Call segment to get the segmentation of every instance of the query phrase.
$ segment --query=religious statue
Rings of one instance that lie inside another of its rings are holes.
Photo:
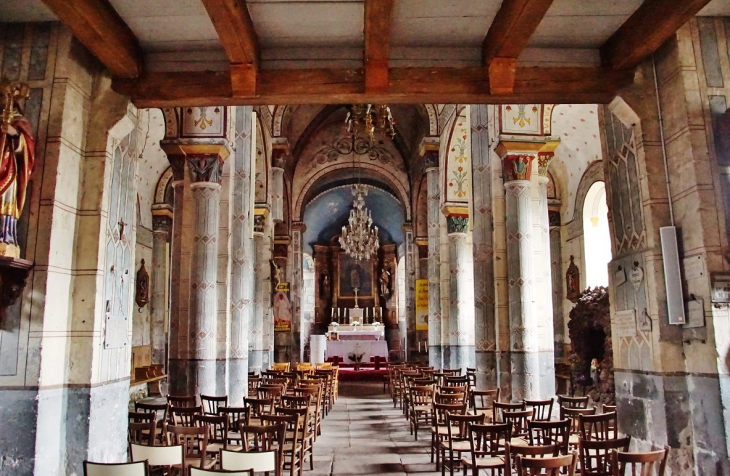
[[[322,283],[321,290],[320,294],[321,298],[327,301],[330,299],[331,295],[331,286],[329,277],[326,273],[322,279]]]
[[[28,97],[29,89],[27,84],[18,85],[10,83],[5,80],[0,80],[0,91],[4,98],[4,106],[0,128],[0,256],[20,258],[20,250],[17,237],[17,222],[22,212],[26,196],[26,191],[35,160],[35,140],[32,134],[30,124],[18,109],[17,100]]]
[[[598,385],[599,381],[600,369],[600,365],[597,358],[593,358],[591,362],[590,371],[591,377],[593,384],[594,385]]]
[[[570,257],[570,264],[566,272],[566,298],[572,302],[577,302],[580,294],[580,273],[578,268],[574,262],[574,257],[572,254]]]
[[[380,278],[380,294],[386,299],[390,296],[391,283],[391,274],[389,270],[384,268],[381,273]]]
[[[137,304],[140,311],[145,305],[149,303],[149,277],[148,273],[145,268],[145,261],[143,258],[141,261],[141,265],[137,273],[136,286],[136,293],[135,300]]]
[[[276,264],[275,260],[271,259],[270,262],[272,266],[273,270],[272,279],[274,293],[278,290],[279,285],[281,281],[281,268]]]

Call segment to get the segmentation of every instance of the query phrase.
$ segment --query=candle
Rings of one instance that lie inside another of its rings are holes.
[[[332,308],[331,311],[331,317],[334,317],[334,308]]]

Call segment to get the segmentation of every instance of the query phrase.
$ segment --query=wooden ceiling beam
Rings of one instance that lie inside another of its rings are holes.
[[[366,92],[364,69],[264,70],[259,71],[256,97],[234,97],[230,75],[224,72],[211,72],[149,73],[137,79],[115,79],[112,86],[117,92],[129,96],[138,107],[172,107],[176,106],[289,104],[426,103],[496,104],[505,103],[609,103],[613,98],[617,90],[633,82],[633,72],[608,70],[604,68],[549,68],[531,67],[517,68],[513,94],[493,95],[483,68],[390,68],[390,87],[384,92]]]
[[[601,48],[601,55],[604,66],[614,69],[633,69],[655,51],[703,8],[711,0],[645,0],[641,5],[620,27]]]
[[[69,27],[77,39],[89,49],[110,72],[114,77],[131,78],[139,76],[142,69],[142,53],[137,39],[129,27],[121,18],[107,0],[42,0],[65,25]]]
[[[553,2],[553,0],[504,0],[491,25],[483,43],[482,51],[483,63],[487,69],[491,94],[512,94],[515,88],[517,60],[524,49]]]
[[[230,77],[233,96],[239,97],[255,97],[257,86],[257,79],[260,62],[260,49],[257,35],[245,0],[202,0],[228,58],[230,65]]]
[[[366,92],[385,92],[389,86],[389,62],[391,19],[394,0],[365,0],[364,7],[365,16],[364,21],[364,36],[365,40],[364,53],[365,87]]]

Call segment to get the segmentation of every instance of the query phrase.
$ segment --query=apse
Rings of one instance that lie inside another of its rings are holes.
[[[306,207],[303,216],[303,220],[307,227],[303,237],[303,248],[305,253],[312,253],[312,245],[328,243],[331,239],[340,233],[342,226],[346,225],[353,202],[353,197],[351,191],[351,185],[341,185],[332,188],[314,197]],[[399,200],[388,192],[375,186],[369,186],[368,194],[365,198],[366,207],[372,212],[373,224],[379,228],[379,239],[382,244],[392,243],[399,245],[405,241],[402,228],[405,221],[405,209]]]

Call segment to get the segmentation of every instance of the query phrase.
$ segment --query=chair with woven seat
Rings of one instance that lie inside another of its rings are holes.
[[[457,415],[466,415],[467,406],[464,402],[458,403],[445,403],[434,402],[431,411],[431,425],[430,429],[431,435],[431,462],[434,463],[434,455],[436,458],[437,469],[440,464],[440,446],[442,442],[446,441],[448,437],[447,420],[447,416],[449,413]]]
[[[228,396],[212,396],[200,395],[201,406],[204,414],[209,415],[217,415],[220,413],[218,411],[219,407],[224,407],[228,405]]]
[[[181,445],[184,450],[184,468],[196,467],[203,469],[212,469],[216,464],[217,460],[210,457],[207,451],[209,428],[206,426],[188,426],[169,425],[165,426],[168,445]]]
[[[565,418],[561,411],[564,409],[586,409],[588,405],[589,396],[579,397],[572,397],[564,395],[557,395],[557,402],[561,412],[560,415],[560,420]]]
[[[208,470],[196,468],[190,468],[189,476],[211,476],[217,474],[225,474],[229,476],[254,476],[255,473],[253,469],[232,471],[222,470]]]
[[[618,438],[617,427],[617,416],[615,412],[607,413],[593,415],[588,415],[578,414],[578,427],[580,437],[586,440],[603,441]]]
[[[508,411],[512,411],[525,410],[526,408],[524,402],[509,403],[507,402],[500,402],[495,400],[492,407],[493,409],[493,415],[492,420],[496,423],[504,423],[503,413]]]
[[[229,436],[229,421],[227,416],[221,415],[195,415],[193,421],[196,426],[203,426],[208,428],[207,453],[215,459],[221,449],[227,449]]]
[[[314,441],[312,419],[312,408],[307,406],[303,408],[277,408],[277,414],[288,415],[297,415],[300,419],[300,425],[298,431],[298,439],[297,444],[301,446],[300,460],[301,460],[303,466],[306,459],[309,458],[310,470],[314,470],[313,459],[313,445]]]
[[[202,410],[200,406],[194,407],[182,407],[170,406],[168,409],[169,424],[180,426],[194,426],[194,416],[202,414]]]
[[[549,400],[525,400],[526,408],[533,408],[533,421],[548,421],[551,419],[553,406],[554,402],[554,398],[550,398]]]
[[[128,442],[131,443],[154,446],[156,442],[157,436],[157,416],[156,412],[147,413],[139,412],[128,412]]]
[[[239,448],[243,445],[240,434],[238,430],[241,424],[247,425],[250,421],[251,407],[219,407],[219,412],[221,416],[225,416],[228,421],[228,434],[226,448]]]
[[[493,403],[499,400],[500,392],[501,391],[498,387],[497,389],[485,390],[472,390],[469,395],[471,409],[476,413],[482,413],[487,415],[487,420],[491,421],[493,417]]]
[[[272,399],[260,398],[244,398],[244,406],[250,408],[248,424],[255,425],[261,425],[261,416],[273,414],[274,408],[274,403]]]
[[[169,475],[173,468],[180,470],[181,474],[185,474],[186,466],[185,468],[184,449],[182,445],[152,446],[134,444],[130,444],[130,458],[132,462],[139,462],[146,461],[150,469],[160,468],[167,471]]]
[[[258,394],[258,388],[262,381],[262,377],[249,377],[248,380],[248,396],[251,397],[256,397]]]
[[[428,424],[431,420],[431,407],[433,399],[434,389],[432,386],[411,386],[409,392],[409,418],[411,434],[414,434],[415,440],[418,441],[418,430],[422,422]]]
[[[148,413],[155,412],[157,416],[157,435],[159,444],[162,444],[164,438],[162,429],[164,424],[167,422],[167,415],[168,403],[161,403],[155,404],[151,403],[135,402],[135,412],[140,413]]]
[[[567,418],[566,420],[548,421],[528,421],[529,441],[530,446],[545,445],[555,445],[558,451],[555,456],[561,454],[566,455],[569,451],[570,422]]]
[[[518,456],[515,458],[516,474],[519,476],[533,476],[537,475],[554,476],[560,476],[564,475],[571,476],[575,475],[577,460],[577,454],[574,452],[568,455],[548,458],[535,458]]]
[[[666,470],[667,460],[670,449],[667,445],[664,449],[646,452],[638,452],[612,451],[612,465],[615,471],[612,476],[624,476],[628,467],[630,475],[653,476],[664,476]]]
[[[561,407],[561,419],[569,419],[571,422],[571,427],[569,441],[570,446],[577,448],[580,437],[580,429],[579,416],[584,415],[595,415],[597,409],[593,408],[576,408],[574,409]]]
[[[311,386],[313,387],[302,387],[293,389],[294,396],[306,396],[311,399],[314,410],[315,429],[314,436],[316,442],[317,436],[321,434],[321,416],[320,405],[321,391],[319,387]]]
[[[615,474],[612,457],[612,451],[618,451],[627,452],[630,444],[630,437],[601,441],[579,440],[579,450],[581,474],[587,476],[612,476]]]
[[[468,429],[469,425],[477,425],[484,424],[486,415],[454,414],[447,412],[446,417],[447,440],[440,443],[441,472],[443,476],[448,465],[450,475],[453,476],[456,466],[463,467],[461,463],[463,455],[471,452],[471,447]]]
[[[481,470],[488,471],[493,475],[511,476],[510,460],[506,452],[511,436],[511,426],[505,422],[497,424],[469,425],[467,429],[469,434],[471,459],[463,458],[462,463],[465,472],[470,469],[473,475],[479,475]]]
[[[512,425],[512,444],[515,444],[514,440],[520,439],[520,443],[523,441],[527,442],[528,434],[529,434],[528,425],[532,419],[533,413],[533,409],[527,409],[525,410],[519,410],[503,412],[503,422],[508,423]]]
[[[197,398],[195,395],[189,396],[177,396],[167,395],[167,399],[168,405],[175,407],[194,407],[198,406],[197,403]]]
[[[276,476],[282,476],[283,472],[284,458],[284,451],[287,425],[284,423],[260,426],[258,425],[241,425],[239,428],[244,444],[243,453],[262,453],[273,452],[275,455],[276,466],[274,471]],[[221,457],[222,465],[224,456],[221,453]]]
[[[147,461],[143,461],[127,463],[97,463],[85,461],[83,462],[84,476],[148,476],[149,473]]]
[[[284,424],[286,427],[285,440],[282,451],[281,467],[282,475],[288,468],[290,476],[292,476],[297,473],[301,476],[303,471],[303,466],[301,458],[302,450],[299,440],[300,415],[263,415],[261,418],[263,425],[279,425]]]

